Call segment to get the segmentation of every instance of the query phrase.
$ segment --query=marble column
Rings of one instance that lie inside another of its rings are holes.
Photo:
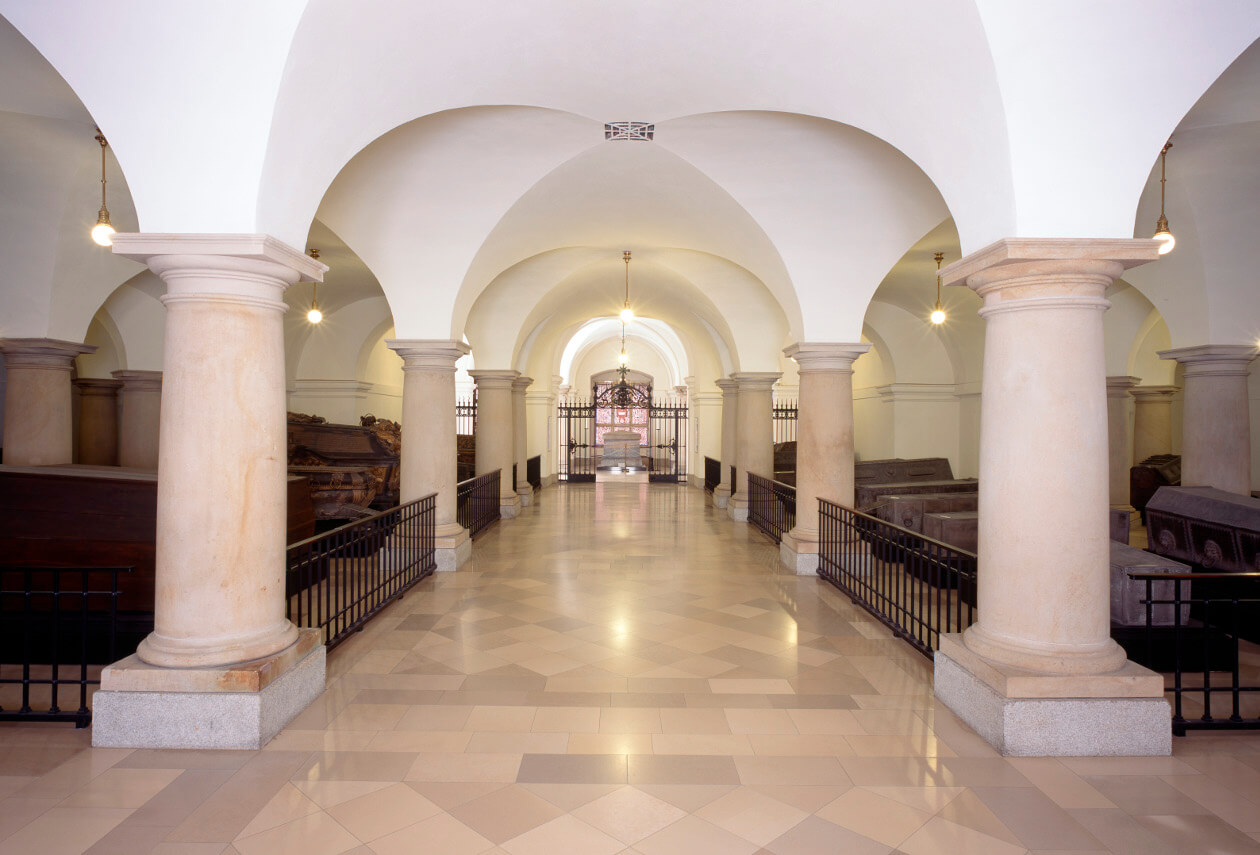
[[[721,390],[722,398],[721,447],[720,459],[721,463],[721,479],[713,494],[714,504],[719,508],[727,508],[734,486],[731,475],[731,470],[736,464],[738,397],[738,384],[732,379],[720,379],[715,381],[715,385]]]
[[[1108,437],[1109,504],[1112,508],[1132,510],[1129,497],[1130,485],[1129,472],[1132,464],[1134,433],[1134,414],[1130,391],[1140,383],[1140,378],[1129,376],[1107,376],[1106,381]]]
[[[79,391],[80,399],[78,439],[78,463],[87,465],[116,466],[118,459],[118,392],[123,385],[121,381],[92,378],[82,378],[72,381]]]
[[[796,486],[796,524],[783,536],[780,546],[781,562],[799,574],[817,574],[819,538],[818,498],[823,498],[852,508],[854,500],[854,428],[852,363],[871,347],[865,343],[798,343],[785,349],[783,353],[797,362],[799,372]]]
[[[435,518],[435,538],[437,571],[454,571],[471,557],[471,542],[468,532],[457,520],[457,466],[455,362],[470,351],[469,345],[453,340],[390,340],[385,343],[402,358],[404,375],[401,428],[400,493],[403,504],[436,493]]]
[[[476,370],[469,372],[476,382],[478,402],[478,416],[476,438],[475,471],[478,476],[497,469],[500,473],[500,518],[515,518],[519,513],[520,499],[512,479],[512,467],[515,454],[513,392],[513,383],[520,376],[519,372],[511,370]]]
[[[738,372],[731,375],[738,387],[736,442],[737,482],[727,507],[728,515],[735,521],[746,522],[748,518],[749,498],[748,475],[752,473],[768,478],[773,478],[772,386],[782,374],[775,372]]]
[[[1103,293],[1126,269],[1158,258],[1154,240],[1112,239],[1073,240],[1012,238],[1001,240],[947,267],[942,275],[946,285],[967,284],[985,301],[979,313],[986,320],[981,424],[977,620],[964,634],[943,634],[935,660],[936,697],[1006,755],[1169,754],[1172,745],[1161,676],[1126,660],[1125,651],[1110,638],[1108,512],[1108,428],[1102,315],[1109,305]]]
[[[515,489],[522,507],[531,505],[533,500],[533,490],[527,479],[528,441],[528,427],[526,407],[526,391],[534,382],[532,377],[518,376],[512,383],[513,457],[516,467],[516,476]]]
[[[6,373],[3,444],[3,463],[13,465],[52,465],[73,463],[74,448],[71,373],[75,356],[96,351],[95,346],[60,340],[39,338],[0,338],[0,351],[4,356]]]
[[[119,396],[119,466],[157,471],[158,467],[162,381],[162,372],[146,370],[124,370],[112,372],[112,376],[123,383]]]
[[[1170,454],[1172,450],[1172,427],[1171,408],[1172,400],[1179,387],[1173,386],[1139,386],[1129,391],[1135,400],[1134,409],[1133,464],[1138,464],[1152,456]]]
[[[1250,495],[1251,447],[1248,384],[1249,365],[1258,353],[1255,345],[1203,345],[1158,352],[1160,358],[1177,360],[1184,367],[1184,396],[1182,412],[1181,472],[1183,486],[1210,486],[1227,492]]]
[[[143,262],[165,282],[166,327],[158,477],[154,631],[141,642],[136,654],[106,668],[94,703],[93,744],[112,747],[258,748],[324,690],[324,650],[318,629],[298,630],[286,617],[286,408],[282,294],[294,282],[320,278],[325,267],[296,249],[264,235],[117,234],[113,252]]]

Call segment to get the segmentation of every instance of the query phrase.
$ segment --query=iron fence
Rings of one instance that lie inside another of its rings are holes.
[[[1145,583],[1146,664],[1172,672],[1165,675],[1167,693],[1173,695],[1172,733],[1183,737],[1188,730],[1227,730],[1260,729],[1260,675],[1240,657],[1240,630],[1246,631],[1249,611],[1260,604],[1257,588],[1260,572],[1238,573],[1129,574],[1131,579]],[[1221,714],[1221,706],[1228,706],[1228,714]]]
[[[527,483],[535,490],[539,490],[542,486],[541,463],[541,455],[532,457],[527,460],[526,471],[527,469],[526,477]]]
[[[474,538],[500,518],[501,488],[501,470],[497,469],[477,477],[460,482],[457,486],[457,520]]]
[[[781,443],[794,442],[796,438],[796,429],[799,413],[798,403],[794,401],[776,401],[772,409],[773,441],[776,445]]]
[[[436,568],[435,543],[436,495],[430,495],[288,546],[286,588],[288,618],[297,626],[321,628],[324,642],[330,649],[362,627],[371,617]]]
[[[705,456],[704,459],[705,470],[704,471],[704,489],[706,493],[712,494],[721,483],[721,461]]]
[[[0,663],[0,721],[73,721],[78,729],[90,725],[89,686],[99,685],[100,668],[117,660],[119,576],[132,571],[131,567],[69,568],[23,567],[0,567],[0,619],[3,623]],[[62,698],[68,688],[71,698]]]
[[[748,473],[749,489],[748,503],[749,521],[777,543],[781,542],[782,535],[795,525],[796,513],[796,491],[794,487],[753,473]]]
[[[819,499],[819,574],[925,655],[932,657],[942,633],[960,632],[974,621],[976,586],[976,555],[838,504]]]
[[[477,420],[477,398],[475,392],[473,396],[463,399],[456,399],[456,421],[457,435],[475,435]]]

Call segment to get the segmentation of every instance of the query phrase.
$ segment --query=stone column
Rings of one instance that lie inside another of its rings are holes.
[[[715,385],[721,390],[722,402],[721,451],[720,455],[721,465],[721,480],[713,495],[715,505],[719,508],[727,508],[734,486],[731,476],[731,468],[736,465],[738,394],[738,384],[732,379],[720,379],[715,381]]]
[[[547,447],[544,486],[548,486],[556,483],[558,479],[558,405],[564,396],[560,389],[568,390],[563,384],[563,377],[555,374],[552,378],[552,390],[550,407],[547,422]]]
[[[116,234],[113,252],[143,262],[165,282],[166,327],[157,502],[155,628],[133,655],[106,668],[96,697],[93,742],[97,746],[259,748],[324,689],[324,650],[318,629],[298,630],[286,617],[286,408],[282,294],[299,279],[320,278],[325,267],[299,251],[265,235]]]
[[[534,381],[532,377],[518,376],[512,383],[513,459],[516,465],[516,481],[514,489],[518,496],[522,507],[532,504],[533,490],[527,479],[528,441],[528,429],[526,407],[526,391]]]
[[[400,491],[402,503],[406,503],[436,493],[435,522],[437,571],[454,571],[471,557],[471,542],[467,530],[457,522],[457,466],[455,362],[470,351],[469,345],[453,340],[390,340],[385,343],[402,357],[404,375],[401,429]]]
[[[775,372],[738,372],[730,376],[738,385],[736,448],[737,483],[727,506],[729,516],[735,521],[746,522],[748,518],[749,499],[748,474],[752,473],[769,478],[773,477],[772,385],[782,374]]]
[[[852,508],[854,500],[854,429],[852,364],[872,346],[864,343],[799,343],[786,348],[783,353],[797,362],[799,373],[796,486],[796,522],[792,530],[784,534],[780,546],[780,561],[800,574],[817,574],[819,539],[818,498],[824,498]]]
[[[1182,460],[1182,485],[1187,486],[1207,486],[1242,495],[1250,495],[1251,448],[1248,385],[1249,364],[1258,354],[1254,345],[1203,345],[1158,352],[1160,358],[1177,360],[1184,368],[1184,392],[1181,452]]]
[[[1134,430],[1132,463],[1137,464],[1155,455],[1171,454],[1172,449],[1172,431],[1171,406],[1172,400],[1179,387],[1173,386],[1140,386],[1129,390],[1134,399]]]
[[[95,352],[95,346],[60,340],[36,338],[0,338],[0,353],[4,354],[6,374],[2,463],[13,465],[51,465],[72,463],[74,454],[71,373],[74,359],[80,354]]]
[[[123,383],[119,398],[119,439],[118,466],[156,471],[158,466],[162,380],[162,372],[145,370],[124,370],[112,372],[112,376]]]
[[[1127,268],[1158,258],[1154,240],[1106,239],[1079,240],[1010,238],[997,242],[951,265],[942,273],[945,284],[966,284],[985,300],[980,313],[986,320],[981,426],[977,621],[961,635],[943,635],[935,660],[935,690],[939,699],[1006,755],[1168,754],[1171,750],[1168,705],[1163,696],[1163,678],[1131,662],[1109,635],[1108,438],[1102,314],[1108,306],[1104,291]]]
[[[540,488],[549,485],[550,444],[553,418],[556,410],[555,397],[550,388],[544,387],[525,393],[526,427],[527,435],[534,444],[532,448],[540,452],[536,455],[527,453],[527,459],[536,456],[540,457],[539,468]],[[538,449],[538,443],[541,438],[544,447]]]
[[[1107,376],[1106,381],[1109,464],[1109,503],[1112,508],[1132,510],[1129,497],[1130,485],[1129,472],[1133,455],[1134,417],[1130,394],[1131,390],[1140,383],[1140,378],[1129,376]]]
[[[514,518],[519,514],[520,500],[512,480],[512,466],[515,454],[514,431],[513,382],[520,376],[519,372],[511,370],[475,370],[469,372],[477,384],[478,410],[475,465],[476,474],[480,475],[498,469],[501,477],[500,498],[501,518]]]
[[[80,394],[78,449],[78,462],[87,465],[116,466],[118,458],[118,391],[123,385],[121,381],[90,378],[81,378],[73,381]]]

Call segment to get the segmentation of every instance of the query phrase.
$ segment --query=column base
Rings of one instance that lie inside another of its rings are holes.
[[[780,560],[783,565],[799,575],[817,575],[819,562],[818,550],[819,546],[816,536],[812,538],[807,535],[803,536],[797,534],[794,530],[783,534],[780,545]]]
[[[943,634],[934,659],[934,687],[935,697],[1005,756],[1166,756],[1171,754],[1171,710],[1163,694],[1163,677],[1129,660],[1117,671],[1095,675],[1048,675],[991,662],[967,649],[960,634]]]
[[[150,666],[132,655],[109,666],[102,673],[101,688],[93,697],[92,743],[94,747],[135,748],[260,749],[325,690],[325,649],[317,629],[303,629],[296,643],[270,657],[239,664],[215,667],[175,669]]]
[[[717,486],[712,495],[714,505],[718,508],[725,509],[728,505],[730,497],[730,488],[727,486]]]
[[[525,487],[519,487],[516,489],[516,493],[520,500],[521,507],[531,506],[533,502],[533,490],[532,486],[527,486]]]
[[[519,515],[521,504],[520,496],[515,493],[500,496],[500,519],[511,519],[515,518]]]
[[[741,495],[737,494],[728,501],[726,508],[728,515],[733,521],[740,522],[747,522],[749,517],[749,507],[747,499]]]
[[[435,533],[435,555],[437,572],[451,572],[456,570],[471,558],[472,546],[468,530],[456,523],[451,523],[447,532],[448,526],[439,526]]]

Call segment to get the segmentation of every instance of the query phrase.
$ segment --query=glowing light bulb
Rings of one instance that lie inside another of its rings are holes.
[[[942,309],[938,308],[931,313],[930,318],[931,322],[936,325],[942,324],[946,320],[946,315]]]
[[[321,311],[317,308],[313,307],[307,312],[307,321],[313,324],[317,324],[322,321],[323,315]]]
[[[115,230],[109,222],[106,220],[96,224],[91,230],[90,234],[93,241],[100,246],[105,247],[112,246],[112,240]]]
[[[1153,238],[1162,242],[1157,251],[1160,255],[1164,255],[1170,252],[1174,249],[1176,241],[1174,235],[1164,226],[1156,231]]]
[[[623,350],[620,354],[618,358],[618,363],[623,366],[628,364],[628,354]]]
[[[628,306],[627,306],[620,311],[620,319],[622,323],[630,323],[634,318],[634,311]]]

